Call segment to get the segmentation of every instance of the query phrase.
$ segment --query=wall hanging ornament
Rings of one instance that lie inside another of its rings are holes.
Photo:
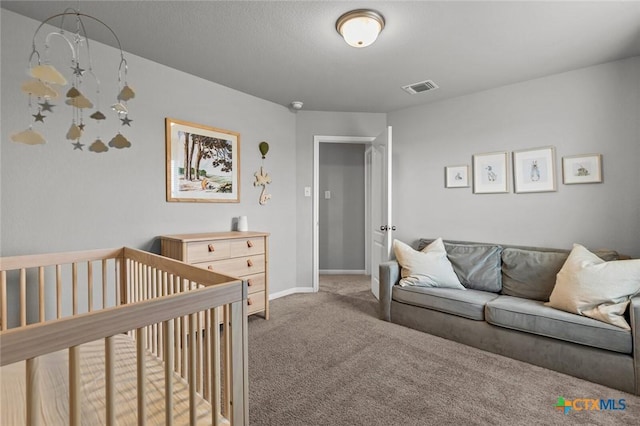
[[[266,141],[262,141],[259,145],[259,149],[262,155],[262,164],[259,172],[254,173],[256,180],[254,183],[254,186],[261,186],[263,187],[260,195],[259,202],[262,205],[266,204],[267,200],[271,199],[271,194],[267,194],[266,189],[266,185],[271,183],[271,178],[268,173],[265,172],[263,166],[264,160],[269,150],[269,145]]]
[[[28,103],[29,113],[33,118],[26,130],[12,134],[11,139],[15,142],[33,145],[46,143],[46,139],[39,131],[34,129],[34,125],[41,127],[47,123],[46,119],[54,113],[54,108],[59,105],[50,102],[60,97],[61,88],[70,84],[70,88],[66,91],[64,104],[71,106],[71,122],[65,135],[75,150],[82,150],[85,145],[80,142],[86,127],[85,115],[94,120],[99,131],[101,121],[108,118],[101,111],[101,88],[100,81],[94,72],[90,48],[90,42],[83,19],[94,21],[105,27],[114,37],[120,51],[120,62],[117,68],[118,93],[115,97],[115,102],[111,107],[121,122],[120,129],[107,145],[100,139],[99,132],[95,140],[89,147],[89,151],[99,153],[108,151],[110,147],[119,149],[131,147],[131,143],[121,132],[125,125],[130,127],[133,120],[129,117],[127,102],[135,97],[135,93],[127,81],[128,66],[118,37],[108,25],[93,16],[82,13],[75,9],[69,8],[62,13],[54,15],[42,21],[34,33],[32,41],[32,49],[28,62],[28,74],[32,77],[21,85],[21,90],[28,95]],[[71,71],[70,82],[53,64],[52,41],[63,39],[62,45],[71,49],[68,59],[64,54],[56,58],[67,63]],[[59,29],[46,35],[43,40],[38,40],[38,33],[44,25],[59,18]],[[89,76],[95,86],[95,104],[87,94],[91,89],[85,81]],[[64,26],[66,17],[73,19],[74,31],[65,31]],[[84,111],[95,109],[93,113]],[[44,44],[38,48],[38,42]]]

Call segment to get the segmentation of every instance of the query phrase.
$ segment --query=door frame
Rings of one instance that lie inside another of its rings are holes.
[[[313,162],[313,217],[312,221],[313,233],[313,245],[312,268],[313,291],[316,292],[319,290],[319,155],[320,143],[344,143],[369,144],[374,141],[376,137],[362,136],[330,136],[314,135]]]

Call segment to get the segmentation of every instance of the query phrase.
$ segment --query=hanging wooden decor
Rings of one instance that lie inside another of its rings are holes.
[[[266,189],[267,184],[271,184],[271,178],[267,172],[265,172],[263,166],[261,166],[259,171],[254,174],[256,181],[254,182],[254,186],[262,186],[262,190],[260,195],[259,202],[262,205],[266,204],[267,200],[271,199],[271,194],[267,194]],[[266,141],[262,141],[259,145],[259,150],[262,155],[262,164],[269,150],[269,145]]]

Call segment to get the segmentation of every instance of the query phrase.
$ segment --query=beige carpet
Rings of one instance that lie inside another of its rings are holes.
[[[640,398],[629,394],[549,370],[476,349],[377,319],[377,302],[370,292],[368,277],[354,276],[322,276],[319,293],[293,295],[272,301],[270,321],[254,316],[249,319],[250,424],[255,425],[481,425],[489,424],[510,425],[636,425],[640,424]],[[618,411],[573,411],[566,415],[554,408],[559,396],[569,399],[625,399],[627,409]]]

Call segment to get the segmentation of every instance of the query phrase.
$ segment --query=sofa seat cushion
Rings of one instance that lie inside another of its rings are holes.
[[[485,316],[487,322],[494,325],[571,342],[627,354],[632,353],[632,336],[630,331],[596,320],[545,306],[544,302],[502,295],[488,302],[486,306]]]
[[[484,320],[484,310],[486,303],[499,296],[494,293],[468,289],[464,290],[445,288],[409,287],[402,287],[396,284],[392,290],[392,300],[407,304],[430,309],[471,319],[480,321]]]

